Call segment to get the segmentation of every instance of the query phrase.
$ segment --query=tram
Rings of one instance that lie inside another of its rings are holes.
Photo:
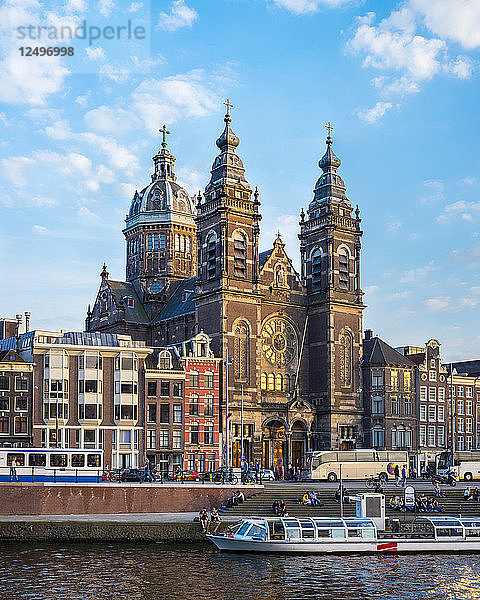
[[[0,482],[18,481],[23,482],[98,482],[102,480],[103,464],[103,451],[98,449],[86,450],[75,449],[45,448],[0,448]]]

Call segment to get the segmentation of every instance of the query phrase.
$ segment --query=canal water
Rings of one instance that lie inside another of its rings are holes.
[[[352,556],[294,556],[282,555],[222,554],[207,546],[171,546],[163,544],[127,545],[49,545],[3,544],[0,548],[0,600],[7,600],[171,600],[353,600],[392,599],[453,600],[480,599],[480,555]]]

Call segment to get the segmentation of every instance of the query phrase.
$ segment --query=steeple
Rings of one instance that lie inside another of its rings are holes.
[[[346,195],[346,187],[344,182],[341,177],[336,173],[341,164],[341,161],[335,154],[332,149],[333,139],[332,141],[331,132],[333,128],[329,122],[326,126],[328,133],[326,140],[327,148],[325,153],[318,163],[323,172],[317,181],[314,190],[314,197],[309,209],[318,208],[318,204],[344,201],[350,204]]]
[[[173,169],[175,158],[167,149],[166,135],[171,134],[167,129],[165,123],[159,131],[162,135],[162,148],[152,159],[155,166],[155,171],[152,177],[152,181],[159,180],[163,180],[176,181],[176,176]]]

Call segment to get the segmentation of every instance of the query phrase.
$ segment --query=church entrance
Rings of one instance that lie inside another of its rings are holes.
[[[264,427],[263,434],[263,465],[265,468],[276,469],[274,468],[285,470],[286,446],[286,442],[285,425],[280,421],[272,421]]]
[[[292,425],[291,442],[291,466],[300,468],[304,467],[305,454],[307,450],[307,434],[305,425],[301,421],[297,421]]]

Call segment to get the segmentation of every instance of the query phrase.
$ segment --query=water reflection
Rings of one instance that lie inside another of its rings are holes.
[[[396,599],[461,600],[480,598],[480,560],[476,555],[404,556],[278,556],[221,554],[208,547],[171,547],[160,544],[146,545],[90,545],[48,546],[4,545],[0,552],[0,600],[10,600],[21,598],[36,600],[158,600],[166,598],[174,600],[235,600],[239,599],[262,600],[338,599],[345,600]]]

